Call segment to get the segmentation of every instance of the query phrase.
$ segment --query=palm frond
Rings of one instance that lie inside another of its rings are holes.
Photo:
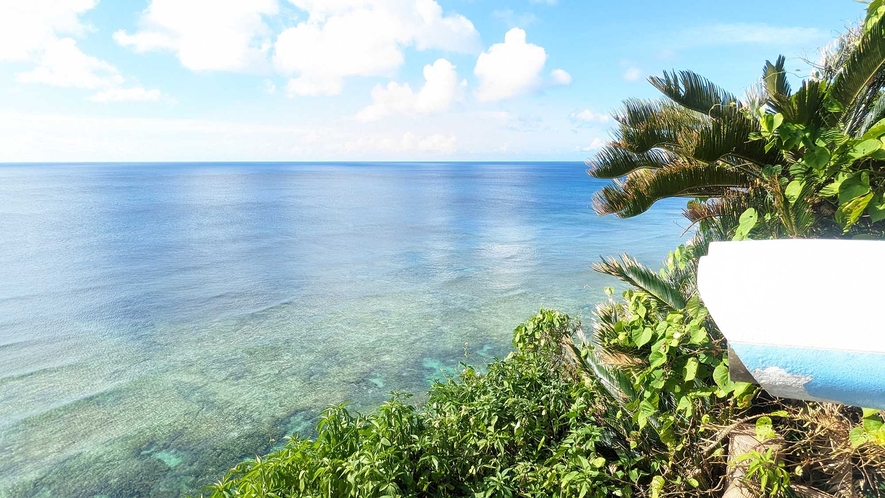
[[[664,72],[663,77],[653,77],[649,79],[652,85],[673,101],[689,109],[717,119],[726,116],[733,116],[739,111],[740,105],[736,97],[705,78],[691,71]]]
[[[679,310],[685,307],[686,300],[677,287],[654,271],[625,254],[619,260],[615,258],[605,258],[600,262],[593,265],[593,270],[602,273],[613,276],[648,294],[663,305],[673,310]]]
[[[624,176],[631,172],[641,169],[655,169],[663,167],[671,163],[674,158],[673,154],[665,150],[655,149],[639,154],[634,153],[624,149],[617,145],[606,145],[596,155],[593,160],[587,163],[588,167],[587,173],[594,178],[612,179]]]
[[[731,190],[745,188],[754,180],[744,172],[721,164],[705,164],[690,162],[683,162],[675,165],[655,170],[636,170],[623,180],[618,180],[600,190],[594,198],[594,208],[598,214],[615,214],[621,217],[631,217],[643,213],[658,200],[669,197],[721,197]]]
[[[855,47],[834,79],[829,94],[845,111],[851,108],[859,97],[867,90],[879,71],[885,63],[885,16],[869,28],[861,37],[859,42]]]

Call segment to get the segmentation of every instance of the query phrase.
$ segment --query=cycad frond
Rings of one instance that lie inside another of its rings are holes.
[[[827,83],[810,80],[805,80],[802,87],[794,94],[791,100],[792,104],[792,115],[786,118],[793,123],[806,125],[813,124],[819,125],[821,122],[823,107]]]
[[[694,148],[685,152],[696,160],[711,163],[729,156],[737,157],[760,167],[765,165],[779,162],[779,157],[776,151],[766,151],[764,144],[760,141],[750,141],[748,137],[752,132],[759,131],[756,123],[742,116],[735,116],[734,118],[714,121],[699,131]]]
[[[726,116],[731,116],[737,113],[740,105],[736,97],[705,78],[691,71],[665,72],[662,77],[652,77],[648,80],[661,92],[675,102],[689,109],[717,119]]]
[[[696,201],[690,202],[683,211],[684,216],[693,223],[697,223],[710,219],[733,218],[737,219],[746,209],[752,205],[753,199],[753,194],[749,191],[744,191],[734,190],[727,195],[720,198],[712,199],[705,202]]]
[[[830,89],[829,95],[847,111],[854,105],[857,100],[868,88],[885,62],[885,16],[868,29],[862,36],[859,42],[851,53],[841,70],[836,76]]]
[[[699,200],[690,202],[683,212],[684,216],[694,223],[700,224],[707,242],[726,240],[730,240],[739,223],[740,217],[748,207],[754,207],[761,209],[769,203],[764,193],[758,189],[736,189],[730,191],[724,196],[703,202]]]
[[[776,179],[771,179],[768,190],[772,193],[772,202],[775,212],[779,218],[787,236],[793,238],[802,238],[808,235],[815,222],[815,217],[811,203],[814,192],[813,183],[807,182],[793,200],[787,199],[783,189]]]
[[[631,217],[643,213],[658,200],[669,197],[721,197],[731,189],[747,187],[754,180],[744,172],[721,164],[706,164],[690,162],[686,162],[652,171],[646,170],[633,171],[625,180],[618,180],[607,186],[597,193],[594,199],[594,208],[598,214],[616,214],[620,217]]]
[[[866,115],[857,131],[855,136],[859,137],[865,134],[869,129],[873,125],[884,118],[885,118],[885,99],[882,95],[878,95],[874,105]]]
[[[624,176],[631,172],[641,169],[655,169],[663,167],[671,163],[675,156],[666,150],[654,149],[641,154],[637,154],[624,149],[616,145],[607,145],[598,152],[593,160],[588,162],[588,174],[593,178],[611,179]]]
[[[660,146],[677,152],[685,141],[700,127],[707,123],[709,119],[703,116],[664,99],[652,100],[631,99],[625,102],[623,107],[614,117],[621,124],[615,132],[616,139],[623,148],[635,153],[643,153]]]
[[[791,95],[791,88],[786,76],[785,62],[786,60],[784,56],[780,55],[774,64],[767,60],[763,70],[763,78],[769,97],[776,97],[784,99],[789,99]]]
[[[613,276],[648,294],[665,306],[673,310],[679,310],[685,307],[686,300],[676,285],[662,277],[654,271],[625,254],[619,260],[615,258],[605,258],[600,262],[593,265],[593,270],[602,273]]]
[[[770,106],[777,112],[783,113],[787,120],[792,122],[795,115],[795,108],[791,99],[791,89],[787,77],[785,66],[785,56],[779,56],[774,65],[768,60],[763,68],[763,73],[762,80],[765,86],[769,101]]]

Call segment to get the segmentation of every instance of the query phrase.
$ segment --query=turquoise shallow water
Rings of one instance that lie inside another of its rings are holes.
[[[590,208],[591,195],[602,184],[587,177],[581,163],[253,164],[2,165],[0,171],[0,456],[0,496],[119,497],[171,497],[197,492],[241,459],[270,450],[287,434],[309,431],[318,412],[330,404],[348,401],[358,409],[370,409],[394,390],[412,392],[419,401],[430,380],[463,360],[477,365],[508,352],[511,330],[540,307],[553,307],[587,319],[610,279],[594,274],[588,267],[598,256],[628,252],[653,265],[681,241],[681,202],[665,202],[637,219],[599,218]]]

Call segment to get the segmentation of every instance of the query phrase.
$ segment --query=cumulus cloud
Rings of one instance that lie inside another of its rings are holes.
[[[373,89],[372,94],[373,103],[358,113],[356,119],[363,122],[376,121],[393,114],[403,114],[407,115],[435,113],[448,110],[457,97],[462,85],[459,81],[455,66],[442,57],[430,65],[426,65],[423,70],[425,83],[419,92],[414,92],[408,83],[402,85],[392,81],[385,87],[377,86]]]
[[[542,47],[526,42],[526,32],[519,28],[514,28],[506,32],[504,42],[495,44],[479,56],[474,71],[479,80],[479,87],[476,92],[477,101],[490,102],[502,100],[522,95],[538,87],[541,83],[540,74],[544,67],[547,57],[546,51]]]
[[[131,35],[122,29],[113,34],[113,38],[119,44],[139,52],[166,50],[174,52],[184,67],[193,70],[224,71],[249,71],[261,68],[265,63],[268,51],[271,45],[271,33],[262,16],[277,14],[279,5],[277,0],[251,0],[247,2],[239,0],[152,0],[139,19],[139,29]]]
[[[30,0],[3,3],[3,14],[0,18],[0,61],[30,61],[43,50],[45,46],[66,35],[76,37],[83,36],[90,28],[79,19],[80,15],[90,10],[97,4],[97,0]]]
[[[567,85],[571,84],[573,80],[571,75],[566,71],[562,69],[554,69],[551,74],[554,84],[559,85]]]
[[[93,89],[123,84],[124,79],[117,69],[112,65],[99,59],[87,55],[78,48],[76,41],[70,38],[64,38],[48,41],[35,58],[37,67],[30,71],[17,74],[17,81],[25,83],[40,83],[54,86]]]
[[[633,66],[627,68],[623,74],[623,80],[630,82],[634,82],[638,81],[642,78],[643,74],[641,69],[637,67]]]
[[[578,146],[574,149],[577,151],[584,152],[590,152],[598,149],[602,147],[607,143],[604,139],[595,136],[589,145],[585,146]]]
[[[128,82],[115,66],[105,61],[86,54],[79,47],[73,36],[82,37],[90,31],[90,27],[82,22],[79,16],[93,8],[98,0],[35,0],[26,2],[16,2],[4,7],[4,14],[0,19],[0,60],[28,62],[33,63],[34,68],[16,74],[16,81],[23,83],[87,89],[100,91],[88,99],[101,102],[143,100],[158,100],[160,96],[159,90],[149,90],[136,86],[124,87]]]
[[[594,112],[589,109],[585,109],[581,111],[576,111],[569,114],[569,119],[574,123],[579,125],[600,124],[606,124],[612,119],[607,113],[598,113]]]
[[[342,91],[345,78],[356,76],[381,76],[390,74],[404,63],[404,49],[411,46],[419,50],[435,49],[465,53],[476,53],[479,47],[479,35],[472,23],[466,17],[456,14],[444,14],[441,6],[434,0],[417,0],[413,2],[398,0],[289,0],[297,7],[308,13],[308,19],[283,31],[274,44],[273,64],[278,72],[291,77],[286,89],[290,95],[337,95]]]

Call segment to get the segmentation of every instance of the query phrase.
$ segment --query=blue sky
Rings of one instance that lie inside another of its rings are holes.
[[[851,0],[749,0],[724,6],[712,1],[580,0],[147,0],[0,0],[0,162],[47,161],[577,160],[586,159],[607,138],[611,112],[624,98],[656,96],[645,77],[670,69],[693,69],[738,94],[755,81],[765,60],[784,53],[799,77],[808,70],[801,57],[816,59],[818,49],[862,15],[863,5]]]

